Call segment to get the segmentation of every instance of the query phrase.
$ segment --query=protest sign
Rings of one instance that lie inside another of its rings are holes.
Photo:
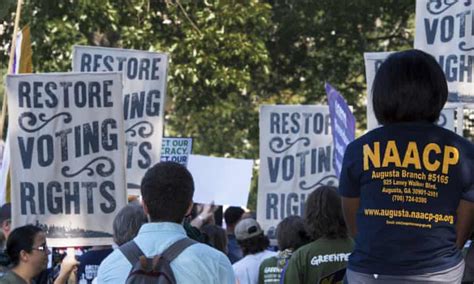
[[[190,155],[188,169],[193,176],[195,185],[194,202],[205,204],[209,204],[213,202],[217,205],[226,205],[247,207],[247,203],[251,184],[253,160],[226,158],[212,157],[197,155]]]
[[[394,52],[369,52],[364,54],[366,74],[367,92],[367,130],[369,131],[379,126],[379,125],[374,113],[372,99],[372,87],[376,72],[381,65],[389,55]],[[456,104],[447,103],[441,113],[438,121],[437,122],[438,125],[445,128],[458,133],[460,135],[462,135],[462,123],[458,123],[459,127],[455,123],[455,110],[458,109]],[[458,120],[462,120],[462,115],[458,116]]]
[[[438,1],[416,0],[416,15],[415,48],[422,50],[429,53],[434,56],[445,73],[450,94],[449,101],[474,103],[474,83],[473,79],[474,63],[474,1]]]
[[[115,215],[126,203],[125,169],[121,74],[117,73],[54,73],[33,75],[9,75],[6,80],[9,108],[9,143],[11,150],[12,223],[14,227],[30,224],[35,224],[43,228],[51,246],[76,246],[112,244],[112,223]]]
[[[316,188],[323,185],[337,185],[337,179],[332,165],[333,145],[328,106],[291,106],[285,105],[271,106],[267,105],[260,108],[260,165],[257,208],[257,219],[271,239],[275,237],[275,229],[277,224],[286,217],[292,215],[302,215],[304,211],[304,204],[308,195]]]
[[[346,102],[339,92],[326,82],[325,87],[328,99],[330,118],[333,137],[334,147],[333,166],[337,176],[339,177],[342,166],[343,157],[348,144],[355,139],[355,118]]]
[[[163,53],[121,49],[83,46],[75,46],[73,56],[73,70],[79,72],[117,71],[122,72],[123,86],[123,113],[125,121],[126,147],[127,188],[130,194],[140,194],[140,181],[148,168],[160,161],[160,157],[163,129],[163,117],[166,89],[166,80],[168,64],[168,55]]]
[[[192,152],[192,138],[163,137],[161,153],[161,161],[170,161],[182,164],[182,165],[187,166],[188,160],[189,160],[189,156]]]

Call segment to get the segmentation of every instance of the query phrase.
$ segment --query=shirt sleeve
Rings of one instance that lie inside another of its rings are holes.
[[[360,169],[356,162],[361,157],[357,157],[358,153],[354,149],[354,144],[350,143],[346,149],[343,160],[339,182],[339,192],[341,196],[346,197],[355,198],[360,196],[360,183],[358,177]]]

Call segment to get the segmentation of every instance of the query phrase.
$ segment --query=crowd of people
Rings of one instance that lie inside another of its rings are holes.
[[[472,143],[453,133],[434,125],[447,99],[448,90],[443,72],[433,57],[416,49],[392,54],[381,66],[375,78],[373,90],[374,111],[381,126],[350,143],[344,157],[339,187],[321,186],[310,193],[305,203],[304,216],[289,216],[279,223],[276,230],[277,246],[271,246],[270,241],[256,220],[239,207],[229,207],[224,211],[225,229],[216,223],[215,212],[217,207],[212,204],[196,206],[193,202],[194,186],[193,177],[184,166],[171,162],[161,162],[150,168],[142,179],[141,188],[142,203],[132,202],[118,213],[113,224],[114,246],[94,246],[77,259],[69,255],[62,260],[59,270],[54,273],[46,268],[50,251],[47,245],[45,233],[40,227],[28,225],[10,230],[11,209],[9,203],[0,208],[0,225],[6,240],[4,252],[0,256],[1,274],[0,283],[67,283],[72,276],[79,283],[159,283],[227,283],[231,284],[308,283],[461,283],[466,265],[461,250],[471,234],[474,219],[474,147]],[[433,174],[442,175],[442,179],[430,180],[429,186],[437,192],[435,198],[410,202],[412,193],[406,186],[402,192],[404,202],[397,202],[386,186],[428,176]],[[385,171],[385,178],[376,178],[379,171]]]

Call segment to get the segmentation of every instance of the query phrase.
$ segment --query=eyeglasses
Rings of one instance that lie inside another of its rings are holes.
[[[44,251],[48,251],[48,247],[46,243],[43,243],[43,244],[37,247],[33,247],[32,250],[36,250],[46,252]]]

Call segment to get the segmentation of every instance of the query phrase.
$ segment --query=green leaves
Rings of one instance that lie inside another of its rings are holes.
[[[34,70],[38,72],[70,71],[72,46],[76,44],[109,46],[166,52],[170,54],[165,132],[168,136],[194,136],[194,152],[199,154],[258,159],[258,112],[260,104],[304,104],[325,103],[324,81],[328,81],[337,88],[355,108],[359,128],[364,128],[365,114],[365,75],[363,52],[407,49],[413,44],[415,4],[413,0],[356,0],[352,1],[312,0],[231,1],[151,0],[107,0],[101,1],[79,0],[27,0],[23,8],[22,24],[29,23],[32,31]],[[7,21],[4,34],[0,35],[2,58],[7,58],[6,44],[10,42],[13,29],[12,17],[15,7],[15,0],[2,0],[0,20],[3,12]],[[6,68],[7,60],[1,60],[2,68]]]

